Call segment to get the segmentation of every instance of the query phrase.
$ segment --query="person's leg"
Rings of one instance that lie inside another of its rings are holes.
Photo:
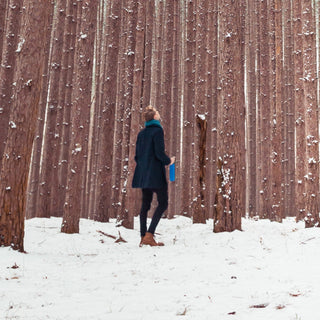
[[[149,232],[153,234],[155,233],[155,230],[160,220],[162,215],[167,208],[168,206],[168,189],[166,185],[164,188],[158,189],[153,189],[153,190],[157,195],[158,205],[155,211],[150,225],[148,231]]]
[[[153,195],[153,191],[150,189],[142,189],[142,205],[140,213],[140,231],[141,237],[144,237],[147,230],[147,217],[149,209],[150,209]]]

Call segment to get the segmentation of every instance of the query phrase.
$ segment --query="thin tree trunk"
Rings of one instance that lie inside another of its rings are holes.
[[[69,155],[67,187],[61,231],[65,233],[79,233],[79,217],[88,217],[84,212],[84,200],[86,182],[84,178],[87,176],[84,173],[87,167],[89,124],[87,119],[90,119],[91,93],[92,69],[93,52],[97,14],[97,3],[93,4],[82,4],[79,13],[79,28],[76,37],[77,41],[75,49],[76,55],[75,73],[76,77],[73,87],[71,111],[71,131]]]
[[[173,28],[172,61],[171,80],[172,78],[172,91],[170,113],[171,124],[169,130],[167,131],[170,138],[169,141],[169,152],[170,156],[176,156],[176,163],[175,165],[176,171],[181,170],[177,164],[180,163],[180,144],[179,142],[181,138],[181,124],[180,119],[181,113],[179,112],[181,105],[181,89],[180,85],[181,75],[181,66],[180,62],[181,56],[181,43],[182,39],[181,34],[181,22],[180,13],[181,7],[179,1],[175,1],[173,9]],[[175,214],[180,213],[181,204],[180,197],[175,196],[180,194],[179,189],[182,181],[169,182],[169,197],[168,218],[173,218]],[[178,177],[178,172],[175,173]]]
[[[280,222],[282,221],[284,207],[283,188],[284,184],[282,172],[283,155],[282,152],[282,143],[283,139],[282,134],[283,121],[282,98],[282,86],[283,82],[282,75],[283,62],[282,55],[283,57],[282,42],[282,13],[280,0],[274,0],[270,3],[272,4],[270,17],[269,21],[272,21],[273,36],[271,40],[273,49],[271,55],[273,62],[273,66],[275,77],[273,75],[271,91],[273,93],[272,98],[271,139],[271,172],[272,176],[271,183],[271,206],[269,219]]]
[[[192,200],[193,202],[192,193],[192,181],[193,173],[191,168],[192,164],[193,150],[193,128],[195,120],[193,116],[194,114],[194,80],[195,52],[195,36],[194,32],[195,24],[195,14],[194,16],[195,4],[189,1],[186,5],[185,39],[185,43],[183,60],[185,64],[184,69],[184,74],[183,78],[184,80],[183,111],[182,113],[183,117],[182,121],[183,125],[183,136],[182,145],[183,149],[181,162],[179,167],[183,168],[182,183],[184,191],[182,194],[182,213],[187,216],[192,217]]]
[[[120,180],[119,201],[121,204],[117,213],[117,223],[127,228],[133,229],[133,213],[129,211],[128,203],[125,200],[127,193],[129,161],[130,138],[131,120],[137,124],[137,113],[132,118],[132,113],[134,106],[132,106],[133,77],[134,73],[134,69],[136,42],[137,15],[138,13],[138,4],[128,1],[126,9],[126,26],[125,30],[126,38],[125,46],[122,48],[125,49],[123,61],[123,66],[121,80],[123,93],[119,95],[118,99],[119,103],[121,117],[118,118],[119,123],[122,127],[122,135],[121,137],[122,143],[116,147],[121,149],[121,155],[119,164],[121,168]],[[135,129],[133,133],[134,134],[138,131]]]
[[[139,198],[140,194],[139,190],[131,188],[135,164],[134,158],[135,156],[135,146],[136,140],[140,127],[139,125],[142,111],[143,85],[143,75],[145,35],[146,29],[146,5],[143,3],[138,3],[138,13],[135,40],[133,77],[132,84],[133,84],[132,91],[131,114],[130,128],[128,164],[127,181],[127,185],[124,187],[126,191],[123,203],[125,210],[127,210],[129,215],[129,219],[132,224],[128,226],[133,228],[133,217],[139,215],[140,203],[136,200]]]
[[[307,163],[305,175],[306,187],[306,207],[305,226],[308,227],[320,226],[319,207],[319,121],[317,94],[317,88],[316,51],[315,24],[314,9],[310,1],[304,0],[302,2],[302,19],[303,25],[302,29],[303,39],[303,71],[304,93],[305,121],[306,137],[305,135],[306,149],[306,157]]]
[[[7,10],[7,6],[9,2],[8,0],[2,0],[0,4],[0,66],[2,61],[2,57],[3,41],[3,35],[4,37],[6,26],[5,28],[6,22],[5,24]]]
[[[50,66],[48,71],[49,73],[49,81],[47,86],[48,96],[44,103],[45,116],[44,120],[45,122],[44,127],[42,148],[39,172],[39,183],[38,188],[36,217],[51,217],[51,194],[54,169],[54,155],[58,152],[57,137],[55,133],[55,129],[57,124],[57,117],[59,105],[58,99],[59,93],[59,82],[61,74],[61,63],[63,40],[63,33],[65,17],[65,2],[59,2],[55,6],[53,22],[53,33],[51,36],[51,49],[48,55],[50,55],[49,62]]]
[[[284,69],[283,67],[284,76],[283,97],[285,121],[284,135],[285,137],[283,170],[285,174],[285,216],[295,216],[296,209],[295,208],[295,131],[295,126],[294,115],[295,111],[294,74],[295,71],[294,66],[293,54],[292,9],[291,1],[284,2],[284,13],[283,17],[284,25]]]
[[[206,198],[208,203],[207,207],[208,209],[207,218],[213,218],[214,207],[214,203],[216,192],[216,176],[217,168],[216,163],[217,141],[217,110],[218,106],[217,99],[217,90],[218,84],[217,77],[218,79],[217,66],[218,48],[217,44],[218,40],[218,12],[217,8],[218,4],[215,0],[215,2],[209,2],[208,6],[208,31],[206,41],[208,58],[208,80],[206,96],[207,98],[208,113],[207,120],[207,144],[206,149],[207,157],[206,168],[207,172],[206,187]]]
[[[270,75],[271,65],[268,45],[268,41],[265,40],[269,38],[268,18],[269,20],[267,2],[265,1],[260,3],[260,48],[260,77],[259,81],[260,85],[259,89],[259,97],[260,135],[261,161],[260,165],[261,169],[259,180],[260,179],[258,188],[259,188],[260,197],[259,210],[261,218],[268,218],[270,215],[271,202],[270,189],[270,115]]]
[[[296,179],[295,183],[296,187],[296,206],[297,212],[296,219],[300,220],[304,219],[306,213],[305,210],[306,197],[305,190],[306,186],[305,183],[306,165],[305,161],[306,153],[306,143],[305,139],[306,135],[305,120],[304,92],[303,75],[303,54],[302,49],[303,45],[302,28],[301,1],[293,1],[293,23],[294,45],[294,58],[295,80],[295,121],[296,129],[295,127],[296,137]]]
[[[96,191],[97,203],[97,212],[95,216],[95,220],[104,222],[108,221],[110,217],[115,217],[113,206],[117,199],[112,196],[113,178],[116,173],[113,166],[113,159],[115,155],[113,147],[114,143],[115,127],[116,101],[117,97],[117,86],[115,85],[118,81],[118,74],[117,74],[119,62],[118,60],[121,47],[120,38],[120,31],[123,17],[122,14],[123,10],[121,2],[116,2],[109,8],[108,24],[106,29],[108,38],[105,47],[106,56],[104,58],[105,65],[101,75],[101,83],[102,81],[100,102],[103,106],[101,116],[101,135],[99,139],[99,153],[97,173],[97,187]]]
[[[50,67],[52,63],[51,59],[52,57],[52,36],[54,28],[53,23],[56,7],[53,2],[51,3],[52,7],[48,23],[48,35],[46,39],[45,54],[45,65],[42,78],[43,84],[41,85],[42,89],[39,105],[39,115],[37,119],[36,133],[33,145],[32,155],[28,182],[27,193],[26,218],[32,218],[38,216],[40,216],[37,204],[38,196],[40,173],[40,168],[45,166],[41,158],[42,154],[42,150],[44,134],[44,130],[46,117],[46,110],[48,95],[48,86],[50,78]]]
[[[248,108],[248,133],[247,137],[248,141],[248,194],[248,213],[250,217],[258,215],[256,198],[257,198],[256,190],[257,186],[257,148],[256,150],[257,142],[257,124],[256,119],[257,115],[256,94],[256,68],[257,58],[256,54],[257,48],[257,38],[256,34],[257,30],[257,1],[247,0],[248,24],[248,38],[247,72]]]

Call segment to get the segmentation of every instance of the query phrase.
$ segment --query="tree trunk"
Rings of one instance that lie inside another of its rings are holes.
[[[316,38],[314,9],[310,1],[304,0],[302,2],[302,11],[303,57],[303,72],[304,94],[305,123],[306,162],[305,183],[306,187],[306,207],[305,226],[308,227],[320,226],[319,207],[319,120],[317,94],[316,45]]]
[[[196,143],[199,149],[195,151],[198,153],[198,166],[197,170],[198,176],[194,186],[197,197],[195,201],[193,215],[193,223],[206,223],[206,217],[205,194],[205,182],[206,176],[205,172],[206,156],[206,143],[207,125],[207,121],[204,115],[197,115],[196,121],[199,132],[196,136],[198,140]]]
[[[136,53],[134,50],[136,49],[136,36],[138,8],[138,4],[129,1],[127,4],[126,19],[126,25],[124,29],[126,40],[123,49],[123,66],[120,78],[122,90],[118,97],[118,105],[120,109],[118,120],[119,126],[122,126],[121,140],[125,143],[118,144],[117,148],[121,149],[121,155],[118,165],[120,165],[119,198],[120,206],[117,215],[117,224],[133,230],[133,213],[129,211],[128,203],[126,203],[125,199],[127,195],[127,189],[129,174],[129,157],[131,120],[133,120],[133,126],[137,126],[137,118],[138,114],[134,112],[132,104],[133,81],[135,57]],[[137,133],[137,128],[134,129],[133,134]],[[138,56],[141,54],[139,51]]]
[[[272,115],[271,120],[271,172],[272,176],[271,181],[271,205],[269,218],[273,221],[281,222],[282,220],[284,207],[283,188],[284,184],[282,172],[283,157],[282,150],[282,143],[283,139],[282,135],[283,121],[282,96],[282,87],[283,81],[282,76],[283,62],[282,55],[283,57],[282,42],[282,13],[280,0],[274,0],[271,2],[272,6],[270,9],[271,13],[268,21],[272,21],[272,32],[273,36],[271,40],[272,46],[269,47],[274,48],[271,53],[273,70],[271,92],[274,92],[271,96]]]
[[[208,7],[208,27],[206,43],[208,49],[207,52],[208,68],[206,71],[208,74],[208,80],[206,96],[208,112],[207,119],[207,139],[206,152],[207,156],[206,165],[206,200],[208,204],[207,207],[207,218],[212,218],[214,210],[214,203],[216,191],[216,176],[217,168],[216,163],[217,141],[217,110],[218,106],[217,99],[218,75],[217,70],[218,44],[218,3],[216,2],[209,2]]]
[[[4,17],[5,20],[3,24],[3,38],[1,42],[2,48],[0,52],[1,56],[0,75],[0,152],[1,158],[3,154],[7,137],[9,119],[13,104],[13,92],[16,90],[14,82],[14,78],[16,65],[16,62],[25,39],[19,36],[22,16],[22,0],[7,0],[7,9],[6,14]]]
[[[219,89],[218,98],[218,140],[217,161],[218,165],[217,182],[216,205],[214,217],[214,232],[229,231],[237,229],[241,230],[241,219],[245,206],[245,193],[246,187],[244,162],[245,152],[244,121],[245,123],[244,104],[244,93],[242,45],[242,37],[241,33],[242,25],[240,10],[241,6],[239,2],[235,3],[231,0],[221,0],[219,8],[219,52],[221,53],[218,59]]]
[[[257,185],[257,155],[256,157],[257,150],[256,145],[257,147],[257,124],[256,120],[257,114],[257,107],[256,103],[257,99],[256,92],[257,88],[256,83],[256,78],[257,48],[257,19],[258,15],[257,10],[257,1],[248,0],[247,3],[248,21],[248,25],[247,56],[247,68],[248,112],[248,132],[247,136],[248,142],[248,157],[247,155],[248,163],[248,213],[250,217],[258,215],[257,204],[257,195],[256,191]]]
[[[138,11],[136,32],[135,39],[133,78],[132,83],[133,85],[132,90],[131,113],[130,125],[129,148],[128,162],[127,183],[124,187],[126,191],[124,197],[123,206],[128,212],[130,222],[131,220],[132,225],[129,224],[129,227],[133,227],[133,218],[139,214],[140,206],[141,204],[137,200],[140,196],[140,190],[134,189],[131,187],[135,166],[135,146],[136,140],[140,127],[140,123],[143,99],[143,79],[144,53],[146,21],[146,5],[143,3],[138,3]]]
[[[42,77],[44,66],[45,54],[43,44],[46,42],[48,17],[50,14],[51,7],[44,2],[34,1],[30,0],[25,6],[25,10],[22,19],[22,24],[25,28],[20,32],[21,38],[25,40],[19,49],[14,80],[16,84],[13,92],[12,109],[10,113],[10,119],[8,131],[8,136],[2,160],[2,165],[0,177],[0,197],[1,201],[0,212],[0,245],[9,246],[16,250],[24,251],[24,224],[27,184],[32,148],[36,126],[35,124],[37,118],[41,91]]]
[[[88,140],[89,126],[88,119],[90,119],[91,95],[92,67],[93,53],[97,12],[97,5],[96,1],[94,5],[82,4],[79,15],[81,18],[79,22],[80,26],[76,35],[77,42],[75,47],[76,57],[75,73],[76,77],[73,87],[71,111],[71,132],[68,169],[68,177],[63,219],[62,224],[61,231],[65,233],[79,233],[79,218],[88,216],[83,212],[84,208],[85,180],[86,175],[84,173],[86,169],[88,150]]]
[[[48,98],[48,86],[50,78],[50,67],[52,63],[52,35],[54,31],[53,21],[56,9],[56,7],[52,1],[52,6],[51,13],[49,17],[48,28],[48,35],[46,39],[44,69],[42,78],[43,84],[41,85],[42,89],[39,105],[39,114],[37,119],[35,141],[34,139],[31,161],[29,176],[28,180],[26,212],[26,218],[31,218],[39,216],[39,210],[37,205],[40,174],[40,168],[46,167],[42,160],[42,147],[44,144],[43,137],[44,139],[44,131],[46,116],[46,109]]]
[[[193,206],[193,223],[206,223],[207,209],[207,202],[205,198],[205,191],[206,187],[205,183],[206,179],[206,144],[207,122],[206,118],[208,107],[206,104],[206,89],[208,76],[206,71],[207,69],[207,58],[205,42],[207,26],[208,24],[207,1],[198,1],[197,8],[195,38],[195,43],[196,47],[195,54],[195,112],[195,119],[192,121],[196,122],[193,134],[195,147],[193,157],[194,177],[192,185],[193,185],[193,197],[194,201]]]
[[[41,165],[39,169],[39,179],[36,216],[39,217],[50,217],[52,213],[51,208],[52,195],[51,194],[55,162],[54,164],[54,155],[58,152],[57,137],[55,130],[57,123],[57,117],[59,106],[58,98],[59,96],[59,84],[61,73],[61,58],[63,54],[62,50],[63,42],[63,35],[65,16],[65,1],[58,1],[54,9],[53,28],[53,33],[51,36],[51,49],[49,53],[50,57],[49,64],[49,82],[47,86],[48,92],[48,98],[46,99],[44,107],[45,111],[43,139],[41,155]]]
[[[294,73],[295,73],[293,59],[293,37],[292,24],[293,26],[292,17],[292,5],[291,0],[283,4],[284,16],[283,14],[284,28],[284,66],[283,68],[284,76],[283,97],[285,121],[284,136],[284,156],[283,169],[285,176],[285,216],[295,216],[296,209],[295,208],[295,118],[294,120],[295,112]]]
[[[306,184],[305,186],[306,165],[305,161],[306,153],[306,143],[305,139],[306,135],[305,122],[304,89],[303,78],[303,53],[302,49],[303,47],[302,28],[301,1],[293,1],[293,24],[294,46],[295,91],[295,117],[296,149],[296,179],[295,183],[296,187],[296,206],[297,212],[296,219],[300,220],[304,219],[306,213],[305,211],[306,195],[305,190]]]
[[[261,152],[260,173],[259,189],[260,197],[259,210],[261,218],[268,218],[270,215],[271,204],[270,187],[270,179],[271,175],[270,170],[270,115],[270,78],[271,62],[268,45],[268,41],[265,40],[269,38],[268,18],[269,20],[267,2],[265,1],[260,3],[260,48],[260,77],[259,81],[260,85],[259,95],[260,137],[260,148]]]
[[[182,158],[180,161],[180,167],[183,168],[183,173],[181,178],[184,191],[182,194],[182,214],[191,217],[192,215],[193,189],[192,185],[194,172],[192,170],[192,163],[194,144],[193,138],[194,126],[194,96],[195,90],[194,86],[195,50],[195,35],[194,31],[195,25],[195,17],[194,13],[195,9],[195,4],[191,1],[186,4],[185,38],[183,51],[184,51],[183,60],[185,64],[184,69],[184,88],[182,117],[183,128],[182,147],[183,147]]]

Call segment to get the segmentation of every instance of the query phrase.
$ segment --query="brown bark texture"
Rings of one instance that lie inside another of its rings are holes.
[[[26,5],[25,11],[22,17],[22,24],[24,27],[20,34],[21,39],[24,39],[16,59],[15,83],[13,94],[12,107],[9,120],[8,135],[2,159],[2,166],[0,176],[0,197],[1,201],[0,210],[0,246],[11,246],[14,250],[24,251],[24,226],[26,195],[32,147],[35,132],[41,91],[42,77],[44,67],[45,55],[43,44],[47,35],[47,25],[51,7],[44,2],[30,1]]]

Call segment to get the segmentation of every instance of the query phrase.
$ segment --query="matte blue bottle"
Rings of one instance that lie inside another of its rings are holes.
[[[175,181],[175,163],[174,163],[170,165],[169,168],[169,180],[171,181]]]

